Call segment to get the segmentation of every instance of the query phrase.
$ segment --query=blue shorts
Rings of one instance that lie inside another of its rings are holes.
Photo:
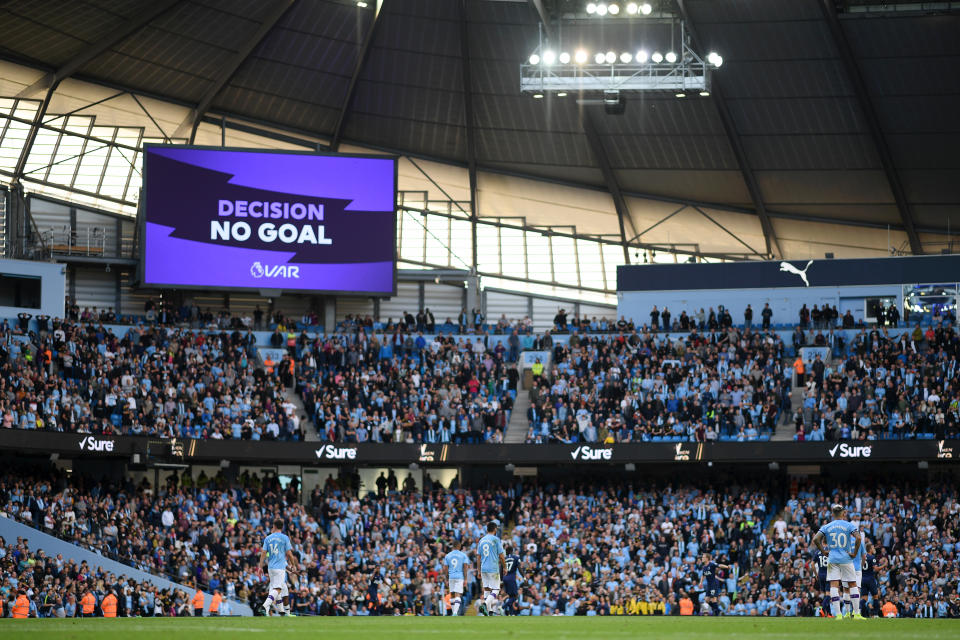
[[[512,579],[506,576],[503,581],[503,586],[504,590],[508,596],[513,597],[517,597],[518,593],[518,587],[516,579]]]
[[[721,585],[718,583],[708,583],[707,586],[706,593],[707,597],[718,597],[721,593]]]
[[[829,583],[826,578],[826,571],[824,570],[819,572],[817,582],[818,590],[823,591],[828,591],[830,587]]]
[[[878,585],[875,577],[869,577],[863,576],[861,582],[861,597],[868,595],[877,596],[879,592],[878,589]]]

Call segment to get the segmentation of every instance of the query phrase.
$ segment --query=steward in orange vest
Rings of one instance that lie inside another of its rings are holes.
[[[198,589],[193,597],[192,602],[195,617],[203,617],[204,597],[203,592]]]
[[[218,590],[214,590],[209,611],[209,616],[219,616],[219,611],[220,605],[222,601],[222,597]]]
[[[94,615],[94,611],[96,604],[96,598],[88,589],[84,594],[80,601],[82,617],[91,617]]]
[[[104,618],[117,618],[117,609],[118,601],[117,597],[112,590],[104,597],[101,603],[101,610]]]
[[[797,383],[796,386],[803,386],[805,381],[805,366],[802,358],[799,354],[793,365],[796,376]]]
[[[19,592],[12,610],[12,617],[15,619],[24,619],[28,618],[29,614],[30,603],[24,591],[19,591]]]

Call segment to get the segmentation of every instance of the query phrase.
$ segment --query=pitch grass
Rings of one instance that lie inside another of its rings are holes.
[[[502,617],[490,618],[468,617],[453,618],[419,617],[339,618],[261,618],[196,618],[98,619],[33,619],[22,621],[0,620],[0,639],[20,639],[163,640],[197,638],[204,640],[257,637],[314,640],[421,640],[425,638],[483,640],[493,637],[506,637],[512,640],[594,640],[649,638],[653,640],[687,639],[704,640],[743,640],[775,638],[805,640],[822,636],[841,637],[845,640],[955,639],[960,637],[960,620],[847,620],[784,618],[693,618],[663,617],[557,618]]]

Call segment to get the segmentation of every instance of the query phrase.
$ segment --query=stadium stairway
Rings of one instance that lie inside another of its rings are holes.
[[[512,444],[517,443],[524,443],[529,425],[526,415],[527,411],[531,405],[529,397],[528,389],[523,388],[523,378],[521,374],[518,384],[517,396],[514,403],[514,407],[504,437],[504,443]]]
[[[33,550],[43,550],[47,557],[55,558],[58,554],[78,562],[86,561],[90,567],[99,567],[108,572],[129,577],[140,582],[148,582],[161,589],[180,589],[192,596],[196,589],[129,566],[45,533],[39,530],[9,518],[4,513],[0,513],[0,535],[9,543],[20,538],[24,539]],[[231,599],[229,603],[233,615],[252,616],[254,612],[247,604]],[[209,609],[212,593],[205,593],[205,612]]]
[[[302,400],[293,388],[284,387],[284,395],[285,399],[294,405],[296,414],[300,416],[304,434],[304,438],[306,442],[320,442],[320,437],[317,428],[313,421],[308,415]]]
[[[784,415],[784,417],[770,441],[792,441],[796,431],[793,422],[793,413],[802,408],[806,386],[793,387],[791,391],[791,410],[790,415]],[[841,362],[831,357],[825,363],[828,370],[832,368],[836,368]],[[791,362],[785,364],[793,365]]]
[[[806,387],[794,387],[791,391],[791,410],[789,413],[777,428],[770,441],[792,441],[795,431],[793,420],[793,413],[799,410],[802,406]]]

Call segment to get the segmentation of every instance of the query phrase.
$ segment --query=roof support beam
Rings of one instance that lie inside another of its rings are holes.
[[[32,122],[13,173],[13,183],[17,183],[22,176],[28,159],[44,118],[53,96],[60,83],[72,75],[79,69],[112,47],[121,42],[141,29],[154,19],[174,6],[180,0],[168,0],[159,4],[128,21],[118,30],[83,51],[53,72],[49,72],[17,95],[18,98],[25,98],[45,89],[44,98]]]
[[[182,137],[190,130],[189,142],[193,143],[195,139],[197,130],[203,116],[210,107],[220,92],[232,78],[242,64],[291,7],[295,4],[296,0],[274,0],[275,5],[266,16],[257,30],[244,44],[241,50],[237,52],[223,68],[211,87],[207,91],[196,106],[179,126],[172,137]]]
[[[724,98],[719,77],[714,73],[711,79],[710,91],[721,121],[760,221],[766,244],[766,255],[784,256],[762,197],[762,193],[751,167],[741,138],[728,105]],[[678,7],[694,46],[697,50],[702,50],[695,26],[687,9],[685,0],[677,0]]]
[[[54,71],[46,74],[38,80],[20,92],[16,97],[23,98],[28,98],[45,89],[53,91],[60,82],[71,76],[78,70],[111,48],[120,43],[175,6],[181,0],[166,0],[164,1],[146,3],[144,10],[99,41],[92,44]]]
[[[732,232],[726,227],[709,215],[699,207],[695,207],[693,208],[707,219],[748,249],[754,254],[762,259],[766,257],[756,250],[738,236]]]
[[[582,126],[610,193],[612,197],[617,214],[625,264],[630,264],[629,248],[630,244],[627,239],[625,224],[629,222],[635,239],[639,237],[633,222],[624,196],[612,168],[600,137],[593,122],[590,107],[583,109],[581,119]]]
[[[330,149],[334,151],[338,150],[354,98],[359,78],[367,62],[379,20],[381,10],[383,5],[387,0],[378,0],[369,26],[362,42],[355,67],[350,80],[347,91],[341,106],[336,124],[334,128],[330,143]]]
[[[909,241],[912,253],[919,255],[924,252],[916,229],[911,206],[908,200],[880,123],[879,117],[871,99],[851,46],[845,34],[834,4],[834,0],[821,0],[820,5],[834,42],[838,50],[846,72],[854,90],[856,98],[868,126],[870,134],[877,151]]]
[[[477,273],[478,263],[478,232],[477,228],[478,216],[477,169],[474,114],[472,100],[471,58],[468,39],[469,35],[467,15],[467,0],[460,0],[460,10],[459,17],[464,113],[466,133],[466,149],[471,211],[471,244],[472,266],[473,272]]]
[[[528,1],[536,11],[543,26],[544,31],[549,41],[553,42],[553,30],[549,15],[548,14],[544,5],[543,0],[528,0]]]
[[[628,239],[628,242],[633,242],[637,240],[642,236],[681,212],[687,209],[689,205],[683,204],[678,208],[669,214],[668,214],[642,231],[636,234],[632,237]]]

